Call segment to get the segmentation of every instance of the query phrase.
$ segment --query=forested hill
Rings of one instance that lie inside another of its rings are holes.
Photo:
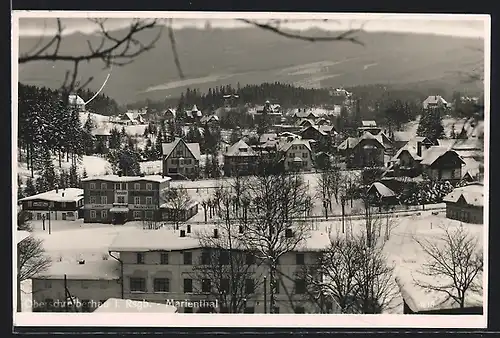
[[[461,74],[470,74],[483,60],[483,39],[478,39],[404,33],[381,33],[361,32],[358,37],[364,46],[344,42],[314,43],[289,39],[255,28],[205,30],[186,28],[174,31],[180,61],[185,77],[180,79],[175,64],[168,34],[163,34],[154,49],[137,57],[129,66],[115,67],[104,89],[105,94],[124,104],[146,99],[163,100],[166,96],[177,97],[189,87],[198,88],[204,93],[213,87],[230,84],[234,86],[278,81],[308,88],[321,88],[381,83],[402,85],[412,83],[427,86],[441,87],[450,91],[467,89],[475,85],[461,81]],[[20,66],[19,77],[22,83],[34,84],[57,88],[64,81],[66,72],[71,69],[72,64],[60,63],[29,62]],[[78,33],[64,37],[60,48],[61,54],[78,55],[88,50],[87,39],[96,44],[101,40],[99,36]],[[83,82],[91,76],[95,79],[90,85],[92,90],[98,90],[108,73],[102,70],[102,62],[97,61],[82,65],[78,80]],[[30,51],[39,41],[39,37],[21,37],[19,43],[20,53]],[[139,37],[149,42],[156,36],[156,32],[145,32]],[[306,35],[313,32],[301,32]]]

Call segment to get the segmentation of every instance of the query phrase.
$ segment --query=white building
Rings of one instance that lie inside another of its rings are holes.
[[[75,188],[66,188],[62,189],[57,189],[20,199],[19,201],[22,205],[22,210],[26,211],[30,214],[32,219],[42,220],[44,216],[47,221],[50,217],[51,220],[75,220],[79,218],[79,213],[83,206],[83,197],[84,193],[83,189]]]

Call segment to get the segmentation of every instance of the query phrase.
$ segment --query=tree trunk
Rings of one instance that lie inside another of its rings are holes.
[[[269,305],[270,303],[269,309],[269,313],[272,314],[274,313],[275,297],[275,277],[274,264],[273,262],[270,266],[269,276],[270,282],[269,280],[270,284]]]

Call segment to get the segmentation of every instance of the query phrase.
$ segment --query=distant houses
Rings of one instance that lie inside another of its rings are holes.
[[[163,169],[163,175],[171,177],[173,179],[193,179],[198,178],[199,174],[200,158],[201,158],[200,147],[199,143],[187,143],[181,138],[176,138],[173,142],[162,144],[163,155],[162,159]]]
[[[68,220],[73,221],[83,217],[84,191],[78,188],[56,188],[56,189],[20,199],[19,201],[22,206],[22,210],[28,213],[30,219],[39,220]]]
[[[423,101],[422,105],[424,110],[431,109],[444,108],[448,108],[449,106],[448,102],[441,96],[439,95],[431,95],[433,96],[429,96]]]

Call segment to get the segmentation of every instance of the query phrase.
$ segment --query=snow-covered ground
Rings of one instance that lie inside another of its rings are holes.
[[[468,137],[475,137],[480,129],[480,128],[484,128],[484,121],[482,121],[475,127],[473,129],[467,119],[463,119],[450,117],[444,117],[442,121],[446,137],[450,136],[452,130],[452,126],[454,126],[456,134],[460,132],[464,125],[467,132]],[[416,136],[416,134],[420,118],[421,117],[417,117],[417,119],[406,124],[403,129],[404,131],[409,133],[409,135]]]
[[[109,162],[105,158],[97,156],[83,156],[81,163],[78,164],[79,173],[82,174],[85,169],[89,177],[93,176],[104,175],[106,172],[111,173],[111,167]],[[23,178],[23,182],[27,178],[31,176],[31,171],[27,169],[27,164],[24,162],[18,162],[17,173]],[[60,168],[58,158],[54,155],[53,160],[54,166],[56,170],[63,169],[69,171],[71,165],[71,161],[67,162],[64,158],[61,163],[61,167]],[[36,171],[35,174],[36,177]]]

